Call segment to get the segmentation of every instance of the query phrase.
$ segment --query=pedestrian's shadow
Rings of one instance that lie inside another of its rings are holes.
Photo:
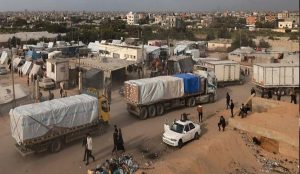
[[[207,123],[202,123],[201,126],[201,135],[199,136],[202,136],[207,133],[208,129],[207,128]]]

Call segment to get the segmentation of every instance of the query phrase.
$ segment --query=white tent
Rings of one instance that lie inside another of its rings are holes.
[[[22,59],[18,57],[16,58],[14,58],[13,61],[13,66],[14,68],[18,67],[18,66],[20,63]]]
[[[33,64],[33,66],[29,74],[29,77],[31,77],[31,75],[35,75],[40,73],[41,71],[41,66],[36,64]]]
[[[22,68],[22,71],[24,75],[28,75],[29,74],[32,67],[32,62],[28,61],[26,61]]]
[[[9,59],[8,54],[6,51],[3,51],[1,55],[0,62],[0,64],[4,64],[8,62],[8,57]]]

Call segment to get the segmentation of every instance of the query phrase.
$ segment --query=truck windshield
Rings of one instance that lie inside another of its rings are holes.
[[[182,133],[184,128],[184,126],[180,124],[176,123],[174,123],[171,127],[170,129],[175,132],[180,133]]]

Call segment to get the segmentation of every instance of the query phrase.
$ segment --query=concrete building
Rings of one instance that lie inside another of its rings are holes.
[[[142,61],[142,50],[140,47],[136,46],[121,45],[105,44],[100,44],[100,56],[112,58],[121,59],[132,61],[138,63]],[[145,58],[145,55],[144,56]]]
[[[130,25],[134,25],[138,24],[139,16],[138,14],[131,12],[130,11],[127,15],[127,24]]]
[[[279,21],[278,24],[278,28],[292,29],[293,27],[293,22],[291,21]]]
[[[256,21],[257,21],[257,17],[255,16],[249,16],[247,17],[246,18],[246,24],[249,25],[255,25]]]
[[[265,21],[268,22],[272,22],[276,20],[276,16],[272,15],[266,15],[265,17]]]
[[[182,28],[183,26],[183,20],[176,16],[167,16],[165,20],[162,22],[162,26],[166,28]]]
[[[210,51],[226,51],[230,46],[231,48],[232,40],[230,39],[216,39],[218,40],[214,40],[208,41],[207,49]]]
[[[289,17],[289,12],[288,11],[284,11],[282,12],[281,12],[277,14],[277,18],[280,20],[284,20]]]

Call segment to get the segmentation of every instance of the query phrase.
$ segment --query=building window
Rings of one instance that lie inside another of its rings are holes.
[[[51,72],[54,73],[55,73],[55,65],[53,64],[51,64]]]

